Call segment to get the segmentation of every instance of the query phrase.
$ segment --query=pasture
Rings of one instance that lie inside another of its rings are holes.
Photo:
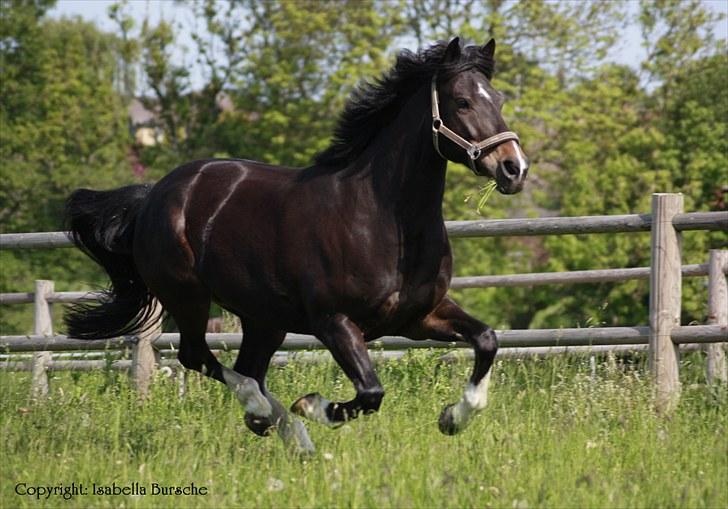
[[[381,362],[377,369],[387,393],[381,411],[332,431],[311,423],[308,427],[318,450],[314,457],[304,460],[292,457],[276,437],[258,438],[245,429],[242,409],[229,389],[191,374],[182,400],[175,381],[158,372],[149,400],[140,404],[127,376],[114,370],[52,373],[49,401],[35,406],[28,400],[29,373],[0,373],[2,451],[2,507],[498,507],[509,508],[546,507],[728,507],[727,392],[725,386],[705,385],[703,355],[695,352],[681,359],[682,399],[671,418],[658,417],[653,409],[644,353],[625,358],[597,357],[594,366],[586,355],[497,360],[487,409],[462,434],[450,437],[438,433],[436,420],[443,404],[458,399],[471,368],[470,360],[441,362],[442,350],[410,351],[402,360]],[[270,369],[269,385],[285,404],[314,389],[333,397],[352,397],[352,388],[339,368],[329,361],[315,364],[295,360],[284,367]],[[77,495],[66,501],[58,494],[45,499],[16,494],[17,483],[25,483],[19,491],[38,486],[70,486],[73,481],[92,491],[92,486],[145,487],[146,495]],[[207,487],[207,495],[151,495],[152,484]]]

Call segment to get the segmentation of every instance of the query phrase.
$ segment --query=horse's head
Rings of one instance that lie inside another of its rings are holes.
[[[459,38],[454,38],[444,51],[441,67],[433,78],[431,88],[432,93],[433,139],[437,150],[444,158],[467,165],[476,175],[485,176],[496,180],[498,190],[504,194],[513,194],[522,190],[528,172],[529,162],[521,148],[517,136],[509,131],[501,113],[503,95],[492,87],[490,80],[493,75],[495,43],[493,39],[483,46],[469,46],[461,49]]]

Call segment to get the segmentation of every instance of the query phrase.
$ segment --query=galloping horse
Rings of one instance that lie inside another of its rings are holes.
[[[476,174],[495,180],[500,193],[511,194],[522,190],[529,166],[516,135],[509,131],[501,115],[502,95],[492,87],[495,42],[463,48],[457,38],[416,52],[401,51],[393,68],[375,83],[363,85],[352,94],[338,122],[331,145],[316,157],[314,165],[299,170],[239,159],[210,159],[183,164],[153,186],[136,185],[109,191],[76,190],[67,201],[67,221],[74,243],[107,271],[112,284],[101,304],[75,306],[65,316],[69,335],[79,338],[106,338],[138,332],[153,322],[154,297],[175,320],[181,335],[179,359],[182,365],[227,385],[244,405],[246,426],[263,436],[275,428],[287,444],[299,451],[314,451],[303,422],[289,413],[264,386],[270,358],[289,332],[313,334],[325,345],[357,389],[353,400],[334,403],[315,393],[301,397],[289,408],[293,413],[332,427],[379,408],[385,394],[368,356],[366,342],[387,334],[413,338],[468,342],[475,350],[474,369],[460,401],[443,409],[438,428],[447,435],[459,432],[486,403],[489,372],[497,350],[496,334],[489,326],[467,314],[447,296],[452,270],[451,251],[441,211],[448,160],[466,165]],[[241,318],[244,337],[233,370],[220,364],[205,342],[205,330],[212,301]]]

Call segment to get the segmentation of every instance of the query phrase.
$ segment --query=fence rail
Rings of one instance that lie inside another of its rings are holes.
[[[548,354],[567,351],[648,350],[658,407],[669,409],[680,395],[677,373],[678,348],[696,348],[700,344],[707,345],[709,380],[727,380],[728,376],[723,343],[728,342],[728,292],[725,275],[728,270],[728,251],[711,250],[707,263],[680,266],[680,232],[688,230],[728,230],[728,212],[704,212],[682,213],[682,195],[655,194],[652,213],[608,216],[561,217],[445,222],[451,238],[639,232],[651,231],[652,237],[652,261],[650,267],[589,270],[565,272],[458,277],[453,278],[452,289],[613,282],[641,279],[650,279],[650,326],[515,330],[497,331],[500,346],[514,353]],[[132,361],[116,360],[113,365],[121,369],[131,369],[141,393],[146,392],[154,364],[177,365],[159,357],[159,350],[179,348],[179,334],[161,334],[161,330],[143,335],[96,341],[80,340],[53,334],[50,325],[50,304],[97,300],[102,294],[95,292],[55,292],[51,281],[37,281],[35,292],[0,294],[0,304],[35,303],[35,334],[26,336],[0,336],[0,352],[32,352],[32,362],[4,360],[0,365],[33,369],[33,395],[40,396],[47,390],[46,369],[70,369],[75,363],[82,369],[90,369],[107,361],[53,359],[50,352],[71,351],[113,351],[132,349]],[[709,314],[707,325],[679,326],[681,278],[708,276]],[[71,248],[72,243],[64,231],[22,234],[0,234],[0,249]],[[468,345],[430,341],[415,341],[399,337],[389,337],[370,343],[371,348],[387,350],[381,354],[396,355],[389,350]],[[293,351],[320,349],[322,345],[312,336],[289,333],[281,349]],[[207,334],[208,344],[215,349],[238,349],[241,342],[240,334]]]
[[[650,326],[630,327],[610,327],[503,330],[496,331],[500,348],[510,348],[573,346],[624,345],[649,344]],[[61,335],[51,336],[33,335],[0,336],[0,351],[19,352],[50,351],[104,351],[131,348],[140,342],[137,336],[128,336],[106,340],[80,340]],[[695,325],[675,327],[670,335],[675,344],[723,342],[728,336],[728,325]],[[383,349],[392,350],[418,348],[469,347],[465,342],[440,342],[432,340],[413,340],[398,336],[387,336],[369,343],[370,349]],[[314,336],[302,334],[288,334],[280,349],[289,351],[322,349],[323,345]],[[209,346],[214,349],[225,350],[239,349],[241,342],[241,333],[207,333],[206,339]],[[180,338],[178,333],[162,333],[151,342],[156,349],[179,349]]]
[[[46,300],[50,303],[72,303],[84,301],[93,301],[97,300],[103,295],[102,292],[54,292],[47,295]],[[8,293],[0,294],[0,304],[15,304],[30,303],[34,302],[35,296],[34,292],[20,292],[18,293]]]
[[[575,271],[482,276],[454,277],[450,287],[455,289],[472,288],[505,287],[517,287],[543,285],[568,284],[579,284],[613,282],[633,280],[650,279],[651,267],[639,267],[637,268],[588,270]],[[684,265],[681,269],[683,277],[708,276],[709,267],[707,263],[703,264]]]
[[[645,280],[650,278],[650,267],[637,267],[639,268],[612,269],[516,274],[485,276],[470,276],[454,277],[451,282],[451,288],[458,289],[500,287],[517,287],[543,285],[568,284],[583,284],[626,281],[631,280]],[[55,292],[48,295],[45,299],[51,303],[69,303],[98,300],[103,293],[99,292]],[[0,293],[0,304],[13,304],[32,303],[34,299],[34,292]],[[709,263],[685,265],[681,268],[683,277],[694,277],[707,276],[709,271]]]
[[[568,354],[593,356],[600,354],[611,354],[620,353],[629,354],[648,351],[648,345],[602,345],[600,346],[575,346],[510,348],[499,351],[498,359],[506,358],[543,357]],[[80,359],[74,360],[54,358],[46,365],[49,371],[91,371],[100,369],[131,370],[133,361],[126,359]],[[27,359],[0,360],[0,369],[19,371],[30,371],[33,363]],[[407,353],[403,350],[376,350],[369,353],[374,363],[384,360],[400,359]],[[465,359],[471,359],[475,356],[471,350],[457,350],[440,355],[440,360],[444,362]],[[323,351],[314,351],[295,354],[296,361],[300,361],[316,363],[328,358]],[[163,357],[159,362],[157,366],[170,368],[169,376],[174,370],[183,368],[176,358]],[[288,352],[279,352],[272,357],[271,364],[275,366],[286,366],[292,358]],[[689,344],[681,346],[680,352],[698,351],[702,345]]]
[[[448,234],[451,238],[476,237],[519,236],[640,232],[651,231],[652,214],[630,214],[626,215],[525,218],[493,220],[459,221],[445,221]],[[0,234],[0,249],[31,249],[72,247],[73,245],[66,232],[39,232],[37,233],[22,233]],[[694,230],[728,230],[728,212],[693,212],[676,214],[673,220],[673,226],[677,231]]]
[[[627,215],[560,217],[551,217],[526,219],[481,220],[475,221],[452,221],[446,222],[449,236],[455,238],[461,237],[498,236],[516,236],[580,234],[641,232],[650,231],[652,226],[652,214],[629,214]],[[728,212],[693,212],[676,214],[673,220],[673,226],[677,231],[694,230],[728,230]]]

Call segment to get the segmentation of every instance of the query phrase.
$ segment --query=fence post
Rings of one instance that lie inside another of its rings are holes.
[[[673,225],[673,216],[683,212],[683,194],[655,193],[652,198],[651,263],[649,313],[650,328],[649,349],[649,365],[655,388],[655,406],[658,412],[670,413],[678,403],[680,393],[679,370],[679,348],[671,339],[672,327],[680,325],[682,276],[681,271],[681,237]]]
[[[34,335],[48,336],[52,335],[52,323],[50,303],[47,301],[48,296],[54,292],[54,282],[47,280],[35,280],[34,305]],[[47,370],[51,360],[51,353],[47,351],[34,353],[32,358],[31,395],[34,400],[38,400],[47,396],[49,389]]]
[[[131,375],[136,389],[141,399],[145,399],[148,395],[151,383],[156,367],[159,363],[159,353],[153,348],[153,343],[159,336],[162,332],[161,321],[158,321],[155,326],[139,334],[137,340],[132,349],[132,356]],[[162,311],[161,304],[155,298],[154,305],[154,311],[151,315],[152,319],[158,318]]]
[[[728,285],[726,279],[725,272],[728,268],[728,250],[710,250],[709,261],[708,290],[708,325],[728,325]],[[725,343],[713,343],[706,345],[707,359],[706,372],[708,384],[717,382],[728,383],[728,369],[726,362]]]

